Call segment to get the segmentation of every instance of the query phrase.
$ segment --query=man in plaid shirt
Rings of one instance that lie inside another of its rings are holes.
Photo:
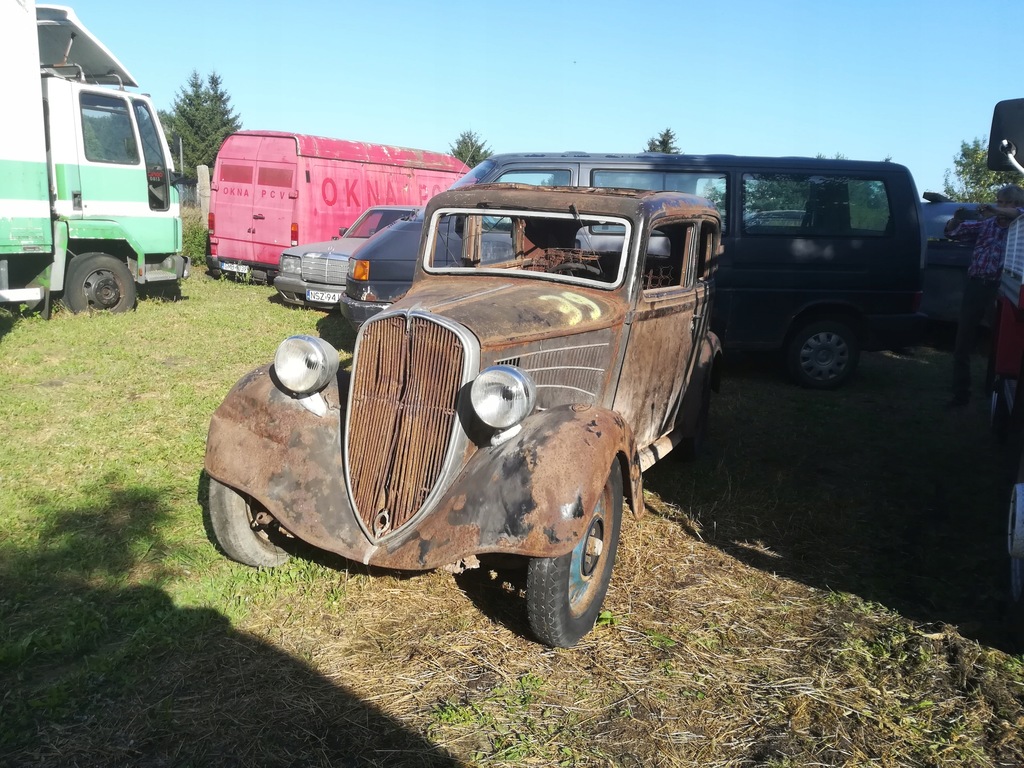
[[[1024,211],[1024,189],[1016,185],[1007,185],[998,190],[996,206],[984,205],[978,208],[983,217],[978,220],[965,220],[965,209],[958,209],[945,226],[945,235],[953,240],[973,242],[974,246],[967,272],[953,353],[953,396],[949,406],[956,407],[967,405],[970,395],[970,356],[978,325],[995,302],[1002,269],[1009,225]]]

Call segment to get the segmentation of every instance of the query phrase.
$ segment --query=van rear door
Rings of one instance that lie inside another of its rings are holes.
[[[229,136],[218,154],[214,212],[215,236],[218,240],[217,258],[228,263],[237,262],[253,266],[269,265],[276,269],[282,251],[291,245],[291,229],[298,197],[296,186],[296,146],[294,138],[243,134]]]
[[[298,243],[292,241],[292,223],[299,221],[296,209],[299,203],[296,177],[297,173],[297,147],[294,137],[261,137],[255,172],[255,180],[251,219],[252,260],[259,264],[271,265],[276,270],[282,250]]]

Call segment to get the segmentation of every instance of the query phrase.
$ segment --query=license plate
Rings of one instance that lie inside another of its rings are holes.
[[[243,274],[247,274],[250,269],[248,265],[221,262],[221,268],[226,271]]]
[[[309,301],[313,301],[327,303],[339,303],[341,299],[341,295],[340,292],[332,292],[316,290],[306,290],[306,299]]]

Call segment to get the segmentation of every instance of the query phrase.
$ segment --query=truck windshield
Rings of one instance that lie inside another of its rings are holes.
[[[437,211],[432,222],[425,267],[429,271],[452,273],[514,273],[518,276],[594,283],[606,288],[620,284],[625,269],[627,249],[633,225],[627,220],[575,212],[477,211]]]

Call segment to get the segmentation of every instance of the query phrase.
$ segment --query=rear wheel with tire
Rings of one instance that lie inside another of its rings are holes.
[[[274,567],[284,564],[291,556],[271,540],[278,532],[277,525],[266,511],[261,508],[257,502],[215,479],[210,478],[209,493],[210,520],[216,542],[229,557],[243,564],[255,567]]]
[[[684,436],[680,441],[675,451],[683,461],[692,461],[700,455],[704,447],[708,430],[711,396],[711,378],[710,371],[702,383],[701,399],[697,421],[692,434]]]
[[[798,328],[790,339],[786,352],[789,373],[795,382],[804,387],[815,389],[835,389],[846,383],[855,371],[859,360],[859,344],[855,333],[849,325],[837,320],[825,319],[810,322]]]
[[[589,525],[581,540],[571,552],[556,558],[534,558],[529,561],[527,576],[527,611],[530,628],[540,642],[553,647],[571,647],[593,628],[607,592],[617,550],[621,520],[623,499],[621,470],[615,461],[596,505]]]
[[[134,307],[136,302],[136,285],[126,264],[114,257],[103,253],[85,253],[76,256],[71,260],[67,270],[63,298],[63,302],[74,314],[92,310],[122,313]]]

